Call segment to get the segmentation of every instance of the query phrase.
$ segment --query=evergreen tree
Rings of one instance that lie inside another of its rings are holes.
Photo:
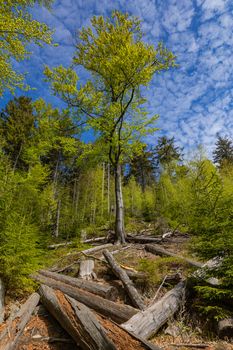
[[[157,168],[162,167],[168,167],[172,162],[176,162],[176,163],[182,160],[182,149],[181,149],[177,146],[175,146],[175,141],[174,137],[170,138],[165,137],[167,136],[163,136],[158,139],[158,143],[154,149],[155,156],[155,160]]]
[[[233,145],[232,140],[226,137],[222,137],[219,135],[218,134],[217,139],[215,146],[216,146],[214,151],[213,153],[213,157],[214,163],[218,164],[218,165],[220,168],[224,166],[224,164],[232,164],[233,166]]]
[[[22,95],[21,97],[9,101],[5,109],[1,112],[0,127],[1,136],[4,140],[3,149],[4,151],[9,157],[12,161],[13,167],[14,169],[19,168],[23,168],[27,165],[23,159],[23,154],[25,150],[29,145],[33,137],[35,130],[35,117],[33,113],[33,107],[31,99]]]

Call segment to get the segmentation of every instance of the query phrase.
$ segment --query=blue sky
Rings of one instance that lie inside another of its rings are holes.
[[[182,146],[191,153],[196,149],[197,145],[202,144],[210,155],[216,140],[216,132],[233,138],[233,70],[232,66],[233,50],[233,0],[107,0],[55,0],[51,13],[45,8],[33,8],[33,16],[37,19],[46,23],[55,30],[54,41],[58,43],[60,47],[31,47],[32,57],[28,60],[18,64],[18,70],[28,72],[27,82],[38,90],[28,93],[35,98],[42,97],[56,106],[60,106],[60,101],[52,96],[48,86],[43,80],[43,68],[44,64],[52,67],[61,64],[70,65],[74,51],[75,34],[80,27],[90,25],[90,18],[94,15],[109,15],[113,9],[117,9],[138,16],[142,22],[142,27],[145,34],[145,40],[156,45],[161,39],[165,44],[177,57],[177,61],[180,65],[178,69],[163,73],[159,76],[155,76],[147,93],[149,111],[153,114],[158,113],[160,117],[157,124],[160,129],[154,136],[149,138],[149,142],[155,143],[158,136],[165,134],[170,137],[174,136],[178,145]],[[5,99],[9,98],[6,93]]]

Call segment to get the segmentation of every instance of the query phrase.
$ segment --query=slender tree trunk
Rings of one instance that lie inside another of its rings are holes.
[[[110,165],[108,162],[107,173],[108,178],[107,181],[107,191],[108,191],[107,195],[108,205],[108,214],[110,217]]]
[[[102,191],[101,206],[101,215],[103,219],[104,209],[104,201],[105,185],[105,164],[103,161],[102,168]]]
[[[59,236],[59,232],[60,216],[61,200],[58,200],[57,205],[56,216],[56,220],[54,232],[54,236],[57,237]]]
[[[115,170],[115,196],[116,206],[115,227],[115,231],[117,238],[117,242],[124,244],[125,242],[124,220],[124,212],[123,197],[122,193],[121,176],[121,165],[117,163]]]

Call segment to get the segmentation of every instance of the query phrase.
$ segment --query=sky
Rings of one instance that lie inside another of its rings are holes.
[[[74,53],[75,37],[78,30],[82,27],[90,25],[90,18],[94,15],[110,15],[111,11],[116,9],[139,17],[145,34],[144,40],[156,46],[159,41],[163,41],[166,47],[174,53],[177,57],[178,68],[154,76],[149,89],[146,91],[149,113],[161,115],[156,125],[161,129],[154,135],[148,137],[148,142],[154,144],[160,135],[175,136],[176,144],[183,147],[186,154],[192,155],[198,145],[203,145],[210,157],[216,141],[216,133],[233,138],[233,67],[232,63],[233,53],[233,0],[55,0],[51,12],[44,8],[37,7],[32,10],[33,17],[46,23],[55,30],[54,40],[59,46],[41,48],[37,46],[31,46],[32,55],[29,60],[17,64],[17,69],[27,73],[27,82],[36,89],[28,93],[35,99],[41,96],[55,106],[62,106],[61,101],[52,96],[48,84],[43,81],[43,68],[45,64],[53,67],[61,64],[67,66],[71,63]],[[5,94],[5,101],[9,98],[9,94]],[[23,92],[17,92],[18,96]]]

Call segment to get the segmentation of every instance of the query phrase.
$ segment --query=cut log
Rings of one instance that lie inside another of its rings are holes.
[[[141,297],[134,286],[132,281],[130,279],[127,274],[116,262],[114,258],[111,253],[107,250],[103,250],[103,254],[105,258],[109,264],[112,270],[118,277],[122,282],[134,306],[138,307],[141,311],[145,308]]]
[[[207,277],[209,271],[216,269],[220,267],[223,261],[223,258],[221,257],[216,257],[209,260],[204,264],[203,264],[201,269],[199,269],[192,274],[191,278],[202,280],[215,287],[220,285],[221,283],[222,282],[218,279],[214,277],[205,278]]]
[[[39,290],[42,302],[53,316],[70,335],[79,346],[84,350],[94,350],[98,349],[103,350],[116,350],[116,347],[113,343],[107,336],[105,329],[100,324],[94,314],[84,305],[65,295],[59,291],[55,291],[48,286],[42,285]]]
[[[160,329],[160,327],[166,323],[170,317],[172,317],[182,304],[185,291],[185,282],[180,282],[177,286],[167,293],[158,301],[154,304],[145,310],[140,312],[135,315],[129,320],[123,324],[121,326],[125,329],[143,338],[148,339]]]
[[[223,319],[218,322],[218,334],[219,338],[224,339],[224,338],[233,339],[233,318],[225,318],[227,319]]]
[[[115,287],[102,284],[91,281],[79,280],[81,279],[71,277],[64,275],[48,271],[49,270],[40,270],[39,273],[40,274],[44,276],[48,277],[75,287],[77,287],[105,298],[109,300],[115,301],[116,300],[118,296],[118,292],[116,288]]]
[[[14,350],[21,335],[33,312],[39,302],[40,298],[39,294],[34,292],[22,306],[18,312],[14,317],[14,319],[11,319],[3,325],[3,328],[0,334],[0,350]]]
[[[96,275],[93,270],[94,270],[94,260],[92,259],[87,259],[85,260],[81,260],[80,264],[79,273],[79,278],[86,280],[96,279],[97,278]]]
[[[145,247],[146,250],[151,253],[156,255],[163,256],[167,256],[176,258],[182,260],[188,264],[195,267],[202,267],[203,265],[203,263],[195,261],[192,260],[176,254],[165,249],[155,244],[146,244]]]
[[[5,293],[5,288],[3,280],[0,277],[0,325],[3,322],[4,318],[4,309]]]
[[[117,304],[112,301],[107,300],[101,297],[91,293],[78,288],[76,288],[66,284],[44,276],[40,275],[34,275],[33,278],[41,283],[51,287],[59,290],[75,299],[101,314],[105,316],[110,318],[120,324],[121,323],[126,321],[130,318],[135,314],[136,314],[138,310],[132,307],[127,305]]]
[[[150,243],[161,243],[163,240],[161,236],[157,237],[140,236],[128,236],[130,235],[126,236],[126,240],[127,242],[131,242],[143,244]]]

